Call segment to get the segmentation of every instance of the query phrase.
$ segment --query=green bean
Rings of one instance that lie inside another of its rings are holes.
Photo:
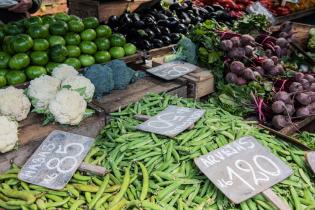
[[[300,203],[298,195],[294,188],[291,186],[290,187],[290,191],[292,196],[293,202],[294,200],[294,205],[296,210],[302,210],[301,203]]]
[[[146,198],[149,186],[149,176],[147,170],[144,165],[140,162],[138,162],[139,165],[141,169],[143,178],[143,186],[141,191],[140,200],[142,201]]]
[[[83,200],[77,200],[71,205],[70,210],[77,210],[78,208],[79,207],[85,203],[85,201]]]
[[[115,196],[109,206],[110,208],[114,206],[116,204],[122,199],[129,185],[130,179],[130,169],[128,166],[125,170],[125,173],[122,185],[119,192]]]
[[[105,203],[108,199],[109,198],[111,197],[111,194],[105,194],[107,193],[103,194],[103,197],[99,199],[95,205],[95,209],[97,210],[101,209],[101,208],[104,202]]]
[[[108,184],[109,180],[109,175],[107,175],[104,180],[101,186],[100,187],[99,191],[98,191],[92,200],[89,204],[89,208],[92,209],[93,209],[94,206],[100,198],[104,192]]]
[[[91,192],[87,192],[87,191],[84,193],[85,199],[89,204],[92,200]]]
[[[31,194],[27,192],[23,192],[15,190],[5,189],[0,189],[0,190],[5,196],[15,198],[21,199],[27,202],[27,204],[30,204],[35,202],[36,198]]]
[[[77,184],[73,184],[73,185],[77,190],[85,192],[97,192],[99,191],[99,187],[94,185],[87,185]]]

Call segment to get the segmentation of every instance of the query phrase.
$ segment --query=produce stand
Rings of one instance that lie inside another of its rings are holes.
[[[127,1],[123,0],[115,1],[102,2],[90,0],[70,0],[68,1],[69,13],[82,17],[80,18],[89,17],[93,16],[96,17],[101,21],[106,21],[110,16],[115,15],[120,15],[127,10],[131,12],[135,11],[142,3],[150,2],[150,0],[132,1]]]

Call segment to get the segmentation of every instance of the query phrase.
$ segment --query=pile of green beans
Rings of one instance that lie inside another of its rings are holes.
[[[313,133],[308,132],[304,131],[303,132],[294,134],[293,137],[294,137],[299,141],[304,144],[308,146],[313,150],[315,150],[315,134]]]
[[[272,190],[283,199],[294,209],[298,210],[315,208],[315,193],[314,176],[307,167],[304,158],[304,152],[292,145],[282,141],[257,128],[249,122],[246,123],[243,119],[232,115],[218,107],[212,105],[163,94],[164,95],[149,94],[140,101],[112,114],[113,119],[105,127],[97,138],[96,144],[90,151],[84,161],[103,166],[111,170],[105,177],[94,176],[77,172],[63,190],[59,191],[50,190],[22,182],[16,179],[18,168],[14,166],[10,171],[0,176],[0,207],[7,209],[82,209],[113,210],[126,209],[171,210],[175,209],[182,210],[271,210],[276,208],[260,194],[238,205],[231,203],[198,169],[193,162],[194,158],[207,153],[243,136],[251,135],[255,137],[293,169],[294,174],[282,182],[275,185]],[[142,122],[134,119],[134,114],[142,114],[153,116],[164,109],[169,105],[174,105],[207,109],[204,117],[197,122],[193,129],[184,132],[173,139],[166,137],[135,130],[135,126]]]

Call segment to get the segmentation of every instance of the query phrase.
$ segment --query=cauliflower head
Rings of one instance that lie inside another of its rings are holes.
[[[43,110],[43,111],[47,110],[49,102],[51,99],[55,98],[56,95],[60,87],[60,80],[53,77],[51,76],[45,75],[31,81],[29,86],[27,90],[27,94],[31,100],[32,105],[34,106],[35,110]]]
[[[76,125],[80,123],[83,118],[85,111],[87,107],[87,103],[81,95],[77,92],[70,90],[66,89],[62,89],[57,93],[55,98],[49,102],[49,109],[50,113],[54,116],[55,120],[61,124],[63,124]]]
[[[8,116],[18,121],[24,120],[27,116],[30,111],[31,105],[30,101],[29,100],[26,95],[25,96],[22,89],[18,89],[14,87],[11,86],[4,89],[0,89],[0,115]]]
[[[62,64],[53,69],[52,74],[52,76],[62,81],[66,79],[66,78],[70,76],[74,76],[78,75],[78,71],[73,67],[69,65],[65,64]]]
[[[0,152],[3,153],[7,152],[13,149],[15,145],[18,140],[18,123],[10,118],[6,116],[0,116]]]
[[[82,96],[83,96],[86,101],[89,102],[92,100],[95,91],[95,87],[91,81],[87,78],[86,77],[77,75],[78,76],[71,76],[67,78],[62,82],[61,86],[62,88],[66,88],[77,92]]]

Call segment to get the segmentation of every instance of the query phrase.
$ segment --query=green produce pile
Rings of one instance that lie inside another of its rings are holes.
[[[105,63],[112,59],[118,59],[136,53],[136,48],[133,44],[127,43],[124,36],[116,33],[112,34],[112,30],[109,26],[100,24],[97,18],[93,17],[89,17],[82,20],[76,16],[60,13],[53,16],[33,17],[5,25],[0,25],[0,86],[21,84],[27,80],[31,80],[44,74],[50,73],[52,69],[62,63],[71,65],[77,69],[91,65],[95,63]]]
[[[297,133],[293,136],[297,139],[302,143],[308,146],[313,150],[315,150],[315,134],[313,133],[308,132],[304,131],[300,133]]]
[[[304,152],[289,144],[279,140],[265,132],[259,130],[253,126],[244,122],[242,118],[236,117],[211,104],[203,104],[191,100],[181,99],[173,96],[152,94],[145,97],[141,101],[131,105],[117,113],[112,113],[113,119],[103,130],[97,140],[96,146],[91,149],[84,161],[104,166],[111,169],[111,173],[104,177],[82,175],[77,172],[65,189],[61,191],[48,190],[37,186],[26,184],[17,180],[16,175],[18,169],[14,168],[6,174],[0,176],[0,201],[0,206],[9,209],[19,209],[18,205],[23,204],[23,209],[53,209],[57,207],[63,209],[83,209],[88,206],[92,209],[151,209],[156,210],[181,209],[244,210],[270,210],[275,208],[263,196],[258,195],[239,205],[234,205],[198,170],[193,161],[194,158],[220,147],[242,136],[249,135],[256,137],[259,141],[290,166],[295,173],[284,181],[274,186],[273,191],[297,210],[313,208],[315,204],[314,193],[315,195],[314,177],[308,169],[304,161]],[[133,127],[141,122],[132,118],[136,114],[155,115],[169,105],[203,108],[207,110],[204,117],[196,123],[194,129],[185,132],[173,139],[137,131]]]

